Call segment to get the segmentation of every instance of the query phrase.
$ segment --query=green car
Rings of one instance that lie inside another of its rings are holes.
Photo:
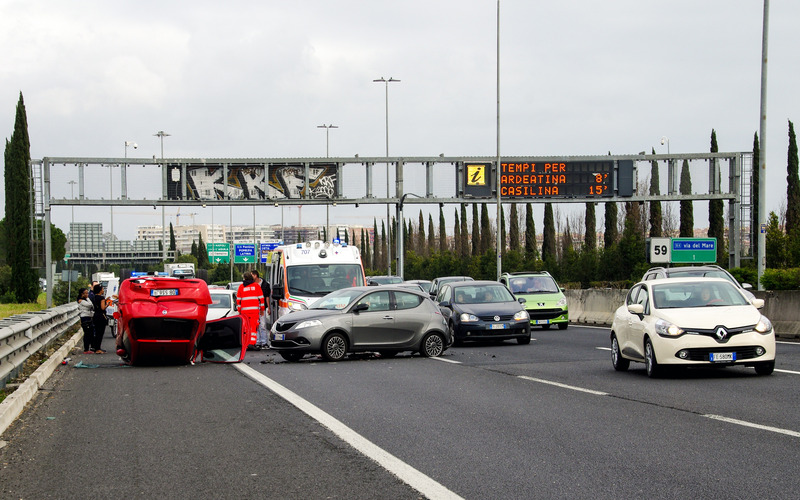
[[[560,330],[567,329],[569,321],[567,299],[553,277],[545,271],[527,272],[505,273],[500,277],[500,282],[507,286],[512,293],[518,298],[524,298],[526,301],[524,305],[530,317],[531,326],[540,326],[544,329],[549,329],[551,324],[557,324]]]

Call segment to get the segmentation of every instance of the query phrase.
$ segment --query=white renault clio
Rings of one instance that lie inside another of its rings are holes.
[[[758,311],[765,303],[760,299],[753,299],[752,303],[730,282],[717,278],[668,278],[637,283],[629,292],[623,305],[616,310],[610,335],[613,367],[619,371],[627,370],[631,361],[645,363],[647,376],[657,377],[665,365],[710,366],[746,365],[754,367],[758,375],[771,375],[775,366],[775,334],[771,322]]]

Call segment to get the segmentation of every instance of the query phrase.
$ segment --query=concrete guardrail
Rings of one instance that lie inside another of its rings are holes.
[[[612,324],[616,309],[624,303],[628,290],[604,289],[594,289],[576,290],[570,289],[564,291],[568,301],[570,322],[591,325],[608,326]],[[773,322],[777,338],[800,340],[800,291],[793,290],[789,291],[754,291],[755,296],[765,300],[765,305],[761,312]]]
[[[8,380],[15,376],[29,357],[60,336],[79,321],[77,302],[72,303],[40,311],[16,315],[0,320],[0,388],[4,387]]]

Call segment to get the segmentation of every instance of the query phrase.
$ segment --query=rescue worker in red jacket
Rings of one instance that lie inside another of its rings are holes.
[[[248,347],[256,344],[259,320],[266,308],[265,301],[261,287],[254,280],[252,273],[248,271],[243,274],[243,282],[239,287],[237,291],[237,299],[238,312],[247,319],[249,338]]]

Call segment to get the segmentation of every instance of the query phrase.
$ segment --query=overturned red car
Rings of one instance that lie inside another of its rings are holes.
[[[204,280],[146,276],[124,280],[119,291],[119,310],[113,314],[118,321],[118,338],[117,345],[124,360],[132,365],[150,362],[167,362],[190,363],[200,354],[203,361],[224,362],[237,362],[243,359],[247,347],[246,320],[241,316],[233,316],[207,322],[206,318],[211,298]]]

